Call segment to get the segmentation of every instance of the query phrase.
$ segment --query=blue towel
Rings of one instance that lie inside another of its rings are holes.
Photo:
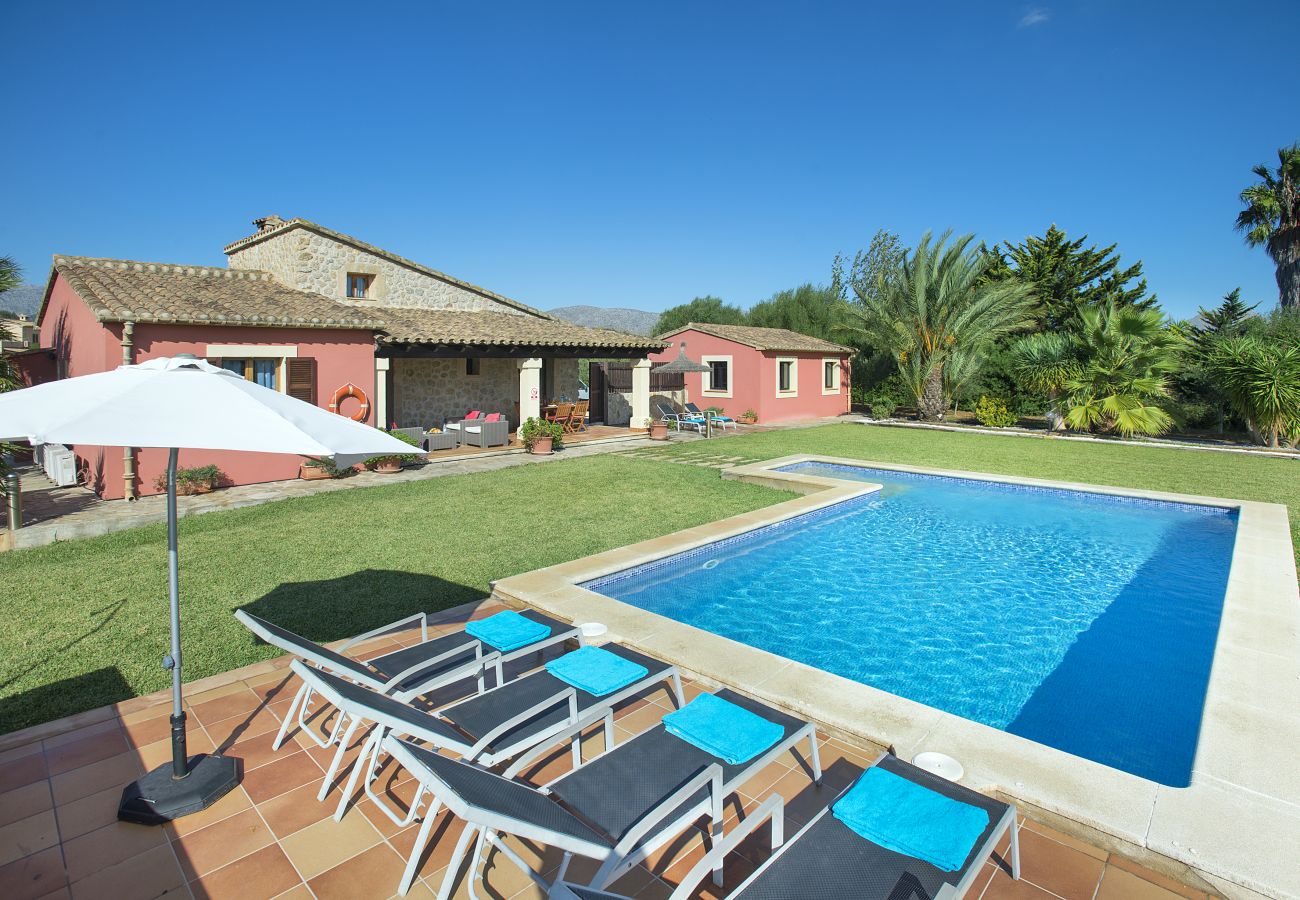
[[[557,678],[579,689],[596,696],[603,696],[640,680],[648,674],[648,668],[600,647],[588,646],[568,653],[546,664],[545,668]]]
[[[880,846],[927,862],[944,871],[953,872],[961,868],[975,843],[990,821],[986,810],[952,799],[879,767],[871,767],[832,808],[833,814],[848,827],[864,838]]]
[[[662,722],[669,733],[733,765],[747,762],[777,742],[786,733],[781,725],[771,722],[750,711],[711,694],[701,694],[684,707],[664,717]]]
[[[515,611],[507,610],[486,618],[469,622],[465,627],[466,633],[490,645],[498,651],[508,652],[541,640],[550,635],[552,630],[549,626],[529,619]]]

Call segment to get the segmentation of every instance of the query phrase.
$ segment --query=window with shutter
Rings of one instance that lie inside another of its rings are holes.
[[[294,357],[286,360],[287,370],[287,393],[291,396],[309,403],[316,404],[316,359],[308,357]]]

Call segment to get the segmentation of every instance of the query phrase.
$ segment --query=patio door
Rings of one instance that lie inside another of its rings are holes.
[[[589,364],[588,381],[588,394],[591,423],[604,423],[606,407],[606,382],[604,364],[593,361]]]

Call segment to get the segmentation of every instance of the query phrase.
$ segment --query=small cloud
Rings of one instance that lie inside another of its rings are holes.
[[[1043,7],[1028,7],[1018,22],[1017,28],[1025,28],[1037,26],[1047,22],[1050,18],[1050,14],[1049,10]]]

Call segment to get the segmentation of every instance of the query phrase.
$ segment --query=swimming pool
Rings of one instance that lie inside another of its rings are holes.
[[[1188,785],[1237,529],[1236,509],[821,463],[801,463],[781,470],[883,484],[881,491],[586,583],[581,586],[653,612],[931,706],[1170,786]]]

